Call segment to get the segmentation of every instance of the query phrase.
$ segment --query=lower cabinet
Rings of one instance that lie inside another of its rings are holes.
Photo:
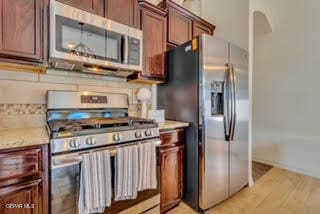
[[[162,144],[160,150],[161,172],[161,186],[160,190],[161,196],[161,213],[163,213],[179,204],[183,196],[183,180],[184,172],[183,174],[184,156],[184,150],[183,139],[184,131],[180,129],[181,130],[173,130],[169,132],[161,133],[160,138],[161,136]]]
[[[48,145],[40,146],[13,149],[0,151],[0,214],[45,214],[49,213],[49,202],[48,179]]]
[[[17,213],[36,214],[42,214],[41,191],[42,190],[41,179],[23,183],[7,187],[0,188],[0,214],[13,214]]]

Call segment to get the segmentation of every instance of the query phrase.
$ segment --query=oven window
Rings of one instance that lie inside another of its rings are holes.
[[[105,29],[99,28],[95,26],[84,23],[79,22],[62,16],[56,15],[56,50],[62,52],[95,59],[111,61],[116,62],[121,62],[121,34],[113,32],[107,31]]]

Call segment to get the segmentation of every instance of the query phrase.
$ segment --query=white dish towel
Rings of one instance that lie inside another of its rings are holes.
[[[115,200],[117,201],[121,200],[134,199],[137,197],[138,185],[138,176],[139,172],[138,163],[138,145],[131,145],[133,146],[119,147],[117,150],[117,154],[115,160]]]
[[[110,152],[106,150],[101,151],[84,154],[82,156],[81,170],[80,181],[80,188],[78,208],[79,208],[79,214],[99,213],[103,213],[105,208],[111,205],[112,196],[111,175]]]
[[[141,143],[139,146],[139,174],[138,191],[144,190],[147,189],[156,189],[157,187],[157,177],[156,173],[157,169],[156,148],[155,142],[149,142],[145,143]]]

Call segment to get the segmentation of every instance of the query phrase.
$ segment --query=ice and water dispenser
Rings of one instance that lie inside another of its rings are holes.
[[[211,116],[222,115],[223,115],[224,101],[224,82],[222,81],[212,81],[211,84]]]

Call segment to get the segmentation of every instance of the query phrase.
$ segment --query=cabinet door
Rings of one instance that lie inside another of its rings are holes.
[[[183,193],[183,146],[174,146],[176,147],[166,148],[160,150],[161,160],[161,212],[162,212],[178,204],[179,203]]]
[[[11,185],[16,183],[20,183],[31,179],[38,178],[41,176],[43,158],[42,157],[42,150],[39,148],[35,148],[33,149],[29,149],[17,151],[9,152],[5,152],[0,154],[0,187]]]
[[[105,6],[106,16],[107,18],[117,22],[137,28],[140,28],[140,9],[137,0],[106,0]]]
[[[42,212],[41,193],[40,195],[41,185],[41,179],[32,181],[3,188],[0,188],[0,213],[3,214],[41,214]]]
[[[42,0],[0,0],[0,54],[1,54],[9,58],[24,59],[29,59],[32,61],[42,61],[41,48],[41,41],[42,43],[41,35],[42,35],[41,31],[42,17],[41,19]]]
[[[58,0],[58,1],[80,9],[88,12],[93,13],[100,16],[104,16],[104,0]]]
[[[142,12],[142,18],[143,42],[143,59],[144,67],[142,75],[143,77],[152,78],[163,80],[165,79],[165,56],[167,36],[166,31],[167,33],[167,21],[166,16],[161,15],[149,10],[143,9]]]
[[[172,8],[169,9],[168,20],[169,27],[168,36],[168,42],[173,44],[178,45],[182,44],[192,39],[192,21],[187,17],[182,14],[178,11]]]
[[[193,38],[198,36],[202,34],[207,34],[211,35],[212,34],[212,30],[208,27],[200,24],[196,22],[194,22],[193,25]]]

